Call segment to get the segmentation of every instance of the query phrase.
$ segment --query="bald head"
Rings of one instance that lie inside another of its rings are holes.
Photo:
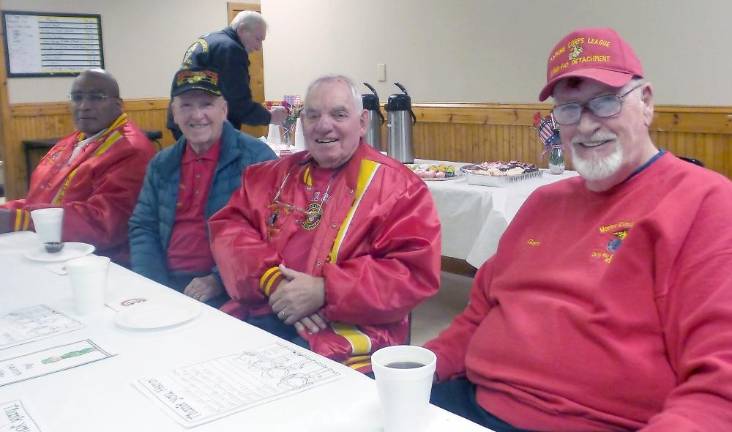
[[[116,79],[109,73],[101,69],[91,69],[83,71],[73,82],[71,89],[71,105],[74,122],[77,129],[88,135],[94,134],[110,126],[122,112],[122,103],[119,97],[119,89]]]
[[[117,82],[113,75],[103,69],[97,68],[89,69],[82,72],[76,77],[72,86],[72,93],[74,90],[74,86],[78,84],[81,81],[93,81],[99,88],[99,90],[103,91],[110,97],[119,98],[119,87]]]

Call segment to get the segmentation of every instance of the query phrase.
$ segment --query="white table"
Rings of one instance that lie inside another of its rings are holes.
[[[465,176],[454,180],[436,181],[426,181],[434,199],[442,226],[442,255],[465,260],[477,269],[491,256],[495,253],[501,236],[521,206],[531,193],[541,186],[578,175],[575,171],[566,171],[560,175],[553,175],[545,170],[542,176],[533,178],[499,187],[493,187],[468,184]],[[458,168],[467,163],[421,160],[415,160],[415,163],[436,164],[452,164]]]
[[[117,356],[68,370],[0,387],[0,403],[20,399],[43,431],[186,431],[131,385],[135,379],[163,374],[179,367],[271,344],[280,339],[203,304],[202,314],[193,321],[171,329],[154,331],[126,330],[114,324],[114,311],[107,307],[103,313],[91,318],[76,316],[72,305],[70,282],[67,276],[51,273],[44,263],[33,262],[21,255],[25,247],[39,247],[34,233],[0,234],[0,315],[25,307],[43,303],[86,324],[82,329],[22,345],[0,350],[0,360],[88,338]],[[196,431],[381,431],[381,415],[374,381],[342,365],[323,359],[342,372],[342,378],[291,396],[251,408],[195,428]],[[110,270],[110,288],[113,294],[130,290],[173,300],[194,301],[121,267],[113,264]],[[428,431],[473,431],[488,430],[436,407],[431,407]]]

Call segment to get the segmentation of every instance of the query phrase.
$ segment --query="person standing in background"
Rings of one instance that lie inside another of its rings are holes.
[[[280,126],[287,116],[285,107],[276,106],[269,110],[252,99],[249,71],[249,54],[261,50],[267,31],[267,25],[260,13],[253,11],[243,11],[238,13],[227,28],[201,36],[187,49],[180,68],[215,69],[219,74],[221,91],[228,105],[227,119],[235,129],[239,130],[242,124],[258,125],[276,124]],[[182,134],[175,122],[169,106],[167,126],[177,140]]]

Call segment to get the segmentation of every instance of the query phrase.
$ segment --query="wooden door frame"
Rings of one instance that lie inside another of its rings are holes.
[[[15,149],[12,146],[12,135],[10,130],[11,124],[11,115],[8,91],[8,83],[5,59],[5,46],[4,33],[0,31],[0,160],[3,160],[3,167],[5,196],[10,199],[17,198],[19,186],[15,182],[20,176],[18,172],[19,169],[14,162],[18,160]],[[0,10],[2,10],[2,2],[0,2]]]

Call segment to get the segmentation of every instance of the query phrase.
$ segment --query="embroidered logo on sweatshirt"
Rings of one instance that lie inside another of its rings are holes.
[[[617,252],[628,235],[634,223],[626,221],[622,221],[614,223],[600,226],[599,231],[605,243],[604,249],[594,249],[591,254],[592,258],[602,259],[601,260],[608,264],[612,262],[615,253]]]

